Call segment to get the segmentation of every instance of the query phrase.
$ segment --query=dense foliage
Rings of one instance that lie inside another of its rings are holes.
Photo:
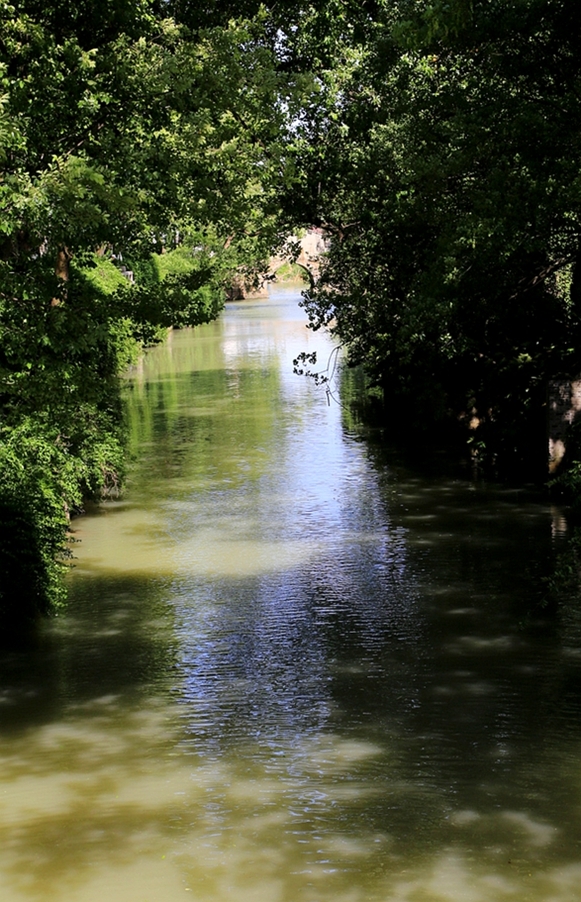
[[[219,0],[80,0],[0,0],[0,612],[31,615],[58,602],[68,516],[88,496],[116,490],[122,473],[123,432],[117,376],[139,350],[169,326],[195,325],[218,314],[227,276],[243,263],[250,267],[296,227],[323,226],[331,241],[319,284],[304,300],[314,328],[330,327],[384,397],[389,421],[415,428],[453,427],[482,456],[544,461],[546,390],[552,377],[573,375],[581,366],[581,203],[579,103],[581,9],[571,0],[297,0],[226,2]]]
[[[414,428],[448,424],[484,454],[520,463],[534,455],[541,468],[546,459],[545,414],[547,384],[553,376],[574,374],[581,364],[579,277],[581,223],[579,102],[581,73],[578,50],[581,27],[581,8],[571,0],[541,0],[435,3],[385,2],[360,19],[360,30],[345,28],[338,38],[337,64],[322,73],[319,100],[302,126],[297,149],[302,186],[296,194],[303,218],[327,228],[332,240],[326,273],[307,304],[314,326],[331,324],[354,362],[363,362],[385,398],[389,420]]]
[[[155,340],[163,328],[196,324],[218,315],[227,275],[240,264],[262,257],[276,235],[277,222],[272,213],[273,181],[279,162],[273,145],[279,130],[278,92],[261,21],[194,32],[148,0],[72,3],[1,0],[0,11],[0,506],[0,614],[20,617],[51,609],[63,594],[59,574],[67,554],[67,519],[86,497],[116,490],[122,473],[123,433],[118,376],[145,343]],[[123,276],[121,267],[133,273],[133,283]]]

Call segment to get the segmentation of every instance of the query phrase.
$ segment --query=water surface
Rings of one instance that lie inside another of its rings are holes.
[[[581,620],[573,609],[552,617],[536,610],[537,580],[560,522],[544,503],[522,492],[406,466],[395,453],[361,437],[325,390],[292,373],[292,360],[300,350],[316,350],[324,363],[332,348],[324,336],[307,332],[294,289],[272,293],[270,300],[231,304],[218,323],[173,334],[129,378],[127,392],[133,459],[127,495],[76,521],[76,559],[68,611],[43,629],[34,648],[3,653],[0,659],[0,899],[4,902],[162,902],[193,899],[203,902],[560,902],[581,900]]]

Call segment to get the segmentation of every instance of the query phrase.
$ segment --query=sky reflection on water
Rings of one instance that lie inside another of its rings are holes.
[[[291,372],[297,351],[318,348],[323,361],[331,348],[324,337],[306,332],[296,296],[282,291],[270,301],[231,305],[222,321],[192,332],[175,333],[128,380],[128,406],[135,459],[127,498],[77,521],[78,556],[67,614],[47,626],[34,648],[0,656],[0,897],[3,902],[164,902],[188,897],[204,902],[523,902],[578,902],[581,898],[581,619],[573,609],[552,617],[537,611],[519,628],[535,599],[535,568],[550,553],[551,519],[548,507],[520,493],[408,468],[395,453],[357,435],[322,390]]]

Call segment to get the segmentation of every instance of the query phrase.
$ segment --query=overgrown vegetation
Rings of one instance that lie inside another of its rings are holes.
[[[122,430],[117,375],[136,353],[168,327],[194,325],[217,315],[229,273],[265,258],[285,236],[312,225],[324,228],[331,244],[317,287],[305,299],[313,328],[330,327],[385,401],[387,421],[428,432],[440,427],[468,441],[482,459],[544,466],[546,389],[552,377],[575,375],[581,367],[581,128],[579,124],[581,7],[572,0],[450,0],[342,0],[213,2],[114,0],[104,10],[92,0],[0,0],[0,503],[2,513],[0,611],[30,614],[49,609],[60,596],[58,574],[66,548],[67,516],[87,497],[117,486],[122,470]],[[572,456],[568,477],[576,494],[579,464]],[[133,284],[119,272],[122,266],[133,274]]]
[[[164,6],[145,0],[107,4],[107,11],[93,1],[0,2],[0,486],[0,620],[21,619],[54,609],[63,598],[61,572],[68,553],[68,518],[89,498],[117,491],[123,474],[123,424],[118,377],[145,345],[158,339],[168,327],[197,325],[219,314],[229,273],[264,256],[278,235],[271,181],[279,163],[271,145],[280,130],[279,93],[262,23],[223,23],[211,31],[192,30]]]
[[[291,263],[285,263],[276,272],[276,281],[282,283],[301,283],[308,284],[308,279],[305,270],[299,265]]]
[[[363,3],[358,16],[347,3],[333,5],[338,14],[324,46],[333,48],[334,65],[321,70],[321,87],[297,133],[297,170],[301,184],[289,200],[301,218],[326,228],[331,240],[327,266],[306,304],[315,328],[329,325],[346,347],[353,363],[362,363],[386,400],[386,422],[432,434],[438,426],[478,449],[480,456],[522,470],[533,462],[538,476],[546,469],[546,391],[551,377],[576,374],[581,366],[579,275],[581,221],[579,113],[581,8],[570,0],[427,3],[399,1]]]

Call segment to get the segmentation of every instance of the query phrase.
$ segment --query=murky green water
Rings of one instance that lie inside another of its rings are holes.
[[[209,902],[477,902],[581,900],[581,616],[534,617],[519,628],[534,595],[535,568],[546,558],[559,517],[527,495],[406,469],[396,457],[345,431],[340,406],[328,404],[323,390],[292,374],[292,358],[302,349],[329,353],[324,338],[307,332],[292,290],[263,301],[233,304],[219,323],[171,336],[168,344],[151,352],[128,388],[135,461],[127,497],[75,522],[79,540],[68,613],[46,627],[34,648],[0,654],[0,899],[4,902],[169,902],[191,899]]]

